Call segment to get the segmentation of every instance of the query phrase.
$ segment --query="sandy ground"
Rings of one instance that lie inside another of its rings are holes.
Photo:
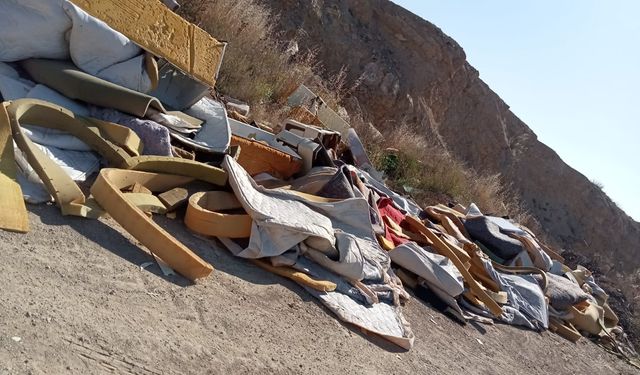
[[[406,352],[378,338],[366,336],[337,320],[302,289],[290,281],[268,273],[240,259],[234,258],[212,241],[191,236],[179,220],[159,219],[160,223],[217,268],[211,276],[193,285],[179,276],[163,276],[156,264],[141,270],[140,265],[152,259],[113,220],[94,221],[60,215],[56,206],[29,206],[32,229],[28,234],[0,232],[0,374],[117,373],[152,374],[261,373],[322,373],[351,374],[408,373],[520,374],[635,373],[635,369],[586,340],[573,344],[551,333],[540,334],[503,325],[458,325],[418,300],[412,300],[404,310],[416,336],[415,348]]]

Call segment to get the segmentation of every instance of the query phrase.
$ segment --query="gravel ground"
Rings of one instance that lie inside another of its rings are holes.
[[[0,232],[0,374],[117,373],[149,374],[268,373],[376,374],[381,373],[555,374],[632,374],[635,369],[585,339],[575,345],[549,332],[540,334],[504,325],[458,325],[419,300],[411,300],[403,310],[416,335],[415,348],[406,351],[340,323],[328,311],[296,284],[233,257],[212,241],[192,236],[179,220],[159,218],[158,222],[217,268],[211,276],[193,285],[180,276],[164,276],[155,264],[141,270],[140,265],[153,259],[110,218],[98,221],[61,216],[56,206],[29,206],[32,231],[26,234]]]

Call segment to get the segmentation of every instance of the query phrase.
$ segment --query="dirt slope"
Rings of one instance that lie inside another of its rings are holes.
[[[179,276],[163,277],[155,264],[142,271],[139,266],[150,260],[112,220],[95,221],[61,216],[55,206],[29,206],[32,231],[27,234],[0,232],[0,374],[115,373],[153,374],[258,373],[308,373],[363,374],[386,373],[553,374],[597,373],[601,374],[634,373],[634,369],[586,340],[573,344],[550,333],[539,334],[507,326],[459,326],[418,300],[412,300],[404,310],[416,336],[415,349],[405,352],[378,339],[366,337],[339,322],[298,286],[233,257],[210,241],[191,236],[179,221],[163,219],[159,222],[217,268],[212,275],[194,286]]]

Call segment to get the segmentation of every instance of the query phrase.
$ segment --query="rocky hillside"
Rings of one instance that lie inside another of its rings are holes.
[[[539,141],[535,133],[510,110],[508,105],[479,78],[478,71],[467,62],[463,49],[436,26],[387,0],[264,0],[282,18],[279,23],[284,38],[297,39],[303,48],[317,48],[320,59],[329,74],[346,66],[351,80],[362,79],[362,83],[346,104],[349,110],[361,111],[365,119],[380,128],[404,122],[417,123],[429,134],[474,168],[484,173],[501,173],[520,196],[526,207],[542,225],[546,233],[561,246],[599,260],[602,270],[612,276],[610,270],[630,275],[639,267],[640,225],[618,208],[606,194],[583,175],[569,166],[551,149]]]

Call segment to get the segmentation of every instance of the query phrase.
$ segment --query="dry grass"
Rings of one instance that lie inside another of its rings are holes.
[[[346,87],[346,71],[342,69],[334,74],[325,74],[321,65],[316,60],[314,51],[297,52],[297,45],[294,40],[283,42],[275,30],[278,19],[269,8],[255,0],[184,0],[179,12],[184,17],[202,28],[218,39],[228,43],[216,87],[218,91],[247,102],[251,105],[255,118],[270,122],[279,122],[284,115],[284,103],[289,94],[303,83],[322,96],[329,105],[336,106],[343,95],[354,87]],[[319,75],[330,76],[330,79],[321,79]]]
[[[293,57],[285,52],[288,46],[278,40],[275,34],[273,17],[269,9],[253,0],[188,0],[183,2],[180,12],[186,18],[200,26],[218,39],[229,42],[224,58],[217,86],[222,92],[231,93],[238,98],[253,104],[276,101],[285,96],[301,82],[306,81],[313,76],[312,55]]]
[[[374,165],[389,177],[389,183],[399,190],[411,190],[411,194],[422,206],[453,201],[464,204],[475,203],[485,212],[502,216],[507,215],[535,230],[539,229],[537,223],[522,207],[508,185],[504,184],[499,174],[491,175],[482,175],[469,168],[440,145],[429,141],[408,124],[385,131],[382,137],[376,137],[368,127],[361,124],[353,123],[368,148],[369,155]]]

